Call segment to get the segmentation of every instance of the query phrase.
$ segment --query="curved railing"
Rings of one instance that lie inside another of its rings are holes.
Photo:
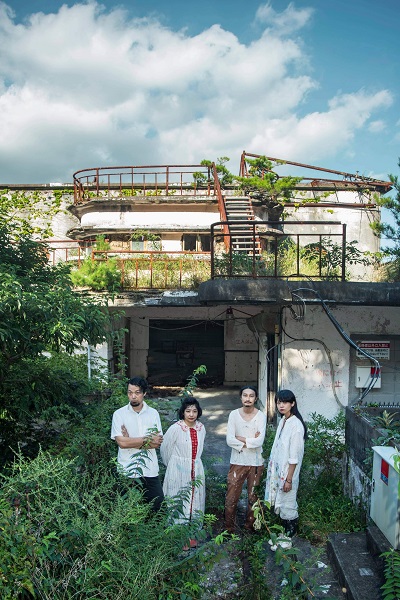
[[[220,183],[213,178],[214,172],[213,165],[207,166],[194,164],[192,165],[165,165],[131,166],[99,167],[85,169],[75,172],[73,176],[74,188],[74,204],[81,204],[89,201],[94,198],[111,199],[136,196],[156,196],[160,195],[171,196],[217,196],[216,186]]]

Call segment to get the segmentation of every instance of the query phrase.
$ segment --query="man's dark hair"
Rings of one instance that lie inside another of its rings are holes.
[[[143,393],[147,393],[146,392],[148,388],[148,383],[145,378],[139,377],[134,377],[130,379],[129,378],[128,385],[133,385],[139,387]]]
[[[184,418],[184,410],[190,406],[195,406],[197,409],[198,413],[198,417],[199,419],[202,415],[202,410],[197,399],[193,397],[188,397],[183,400],[181,405],[178,411],[178,415],[179,419],[183,420]]]
[[[257,398],[258,396],[258,391],[256,387],[252,385],[243,385],[245,386],[241,387],[239,393],[240,397],[245,389],[249,389],[255,392]]]

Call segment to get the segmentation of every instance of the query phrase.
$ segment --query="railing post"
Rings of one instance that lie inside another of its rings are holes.
[[[345,281],[346,277],[346,241],[347,243],[346,236],[347,225],[342,223],[342,274],[341,272],[342,281]]]
[[[319,238],[319,276],[322,277],[322,240],[323,238],[321,234],[320,233]]]
[[[99,196],[99,170],[100,169],[96,168],[96,194],[98,198]]]
[[[257,277],[256,276],[256,255],[255,251],[256,247],[256,226],[255,221],[253,221],[252,226],[252,243],[253,257],[252,264],[253,278]]]
[[[214,266],[214,257],[215,259],[214,252],[214,224],[211,224],[210,235],[210,243],[211,267],[211,271],[210,275],[212,280],[213,280],[215,275]]]

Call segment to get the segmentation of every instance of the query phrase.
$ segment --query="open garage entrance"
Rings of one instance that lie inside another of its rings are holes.
[[[195,368],[201,365],[207,366],[207,374],[201,378],[208,385],[222,385],[224,380],[224,321],[167,320],[149,320],[148,381],[153,385],[184,386]]]

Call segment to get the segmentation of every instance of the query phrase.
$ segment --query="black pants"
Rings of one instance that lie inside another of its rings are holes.
[[[131,479],[133,486],[137,486],[139,488],[143,491],[143,496],[147,503],[153,502],[153,510],[157,511],[160,509],[164,496],[160,480],[157,475],[156,477],[143,477]]]

